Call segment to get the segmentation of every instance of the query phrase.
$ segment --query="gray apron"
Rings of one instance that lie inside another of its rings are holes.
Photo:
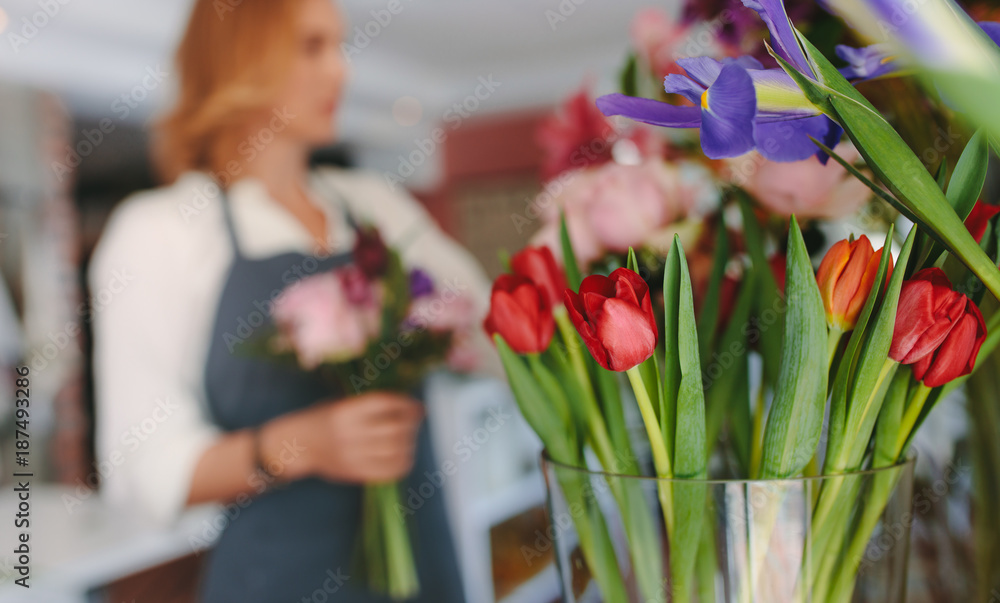
[[[297,603],[301,601],[380,602],[389,600],[366,591],[363,577],[354,575],[354,554],[360,520],[361,486],[309,478],[270,490],[247,501],[230,520],[209,556],[201,590],[202,603]],[[241,351],[242,339],[251,331],[271,324],[269,305],[279,291],[302,275],[314,274],[352,262],[352,252],[320,257],[291,252],[260,259],[245,258],[240,251],[227,196],[221,195],[225,223],[235,255],[218,305],[204,376],[209,408],[214,422],[226,432],[255,427],[281,415],[304,408],[319,400],[343,396],[320,378],[287,365]],[[464,599],[444,503],[444,492],[433,481],[434,493],[410,514],[415,559],[422,589],[418,601],[430,603],[461,603]],[[415,469],[404,482],[404,492],[427,490],[428,476],[436,472],[426,420],[419,433]],[[354,225],[349,212],[345,216]]]

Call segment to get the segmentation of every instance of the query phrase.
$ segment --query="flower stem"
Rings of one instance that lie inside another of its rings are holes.
[[[903,453],[903,449],[910,437],[911,433],[932,390],[921,381],[910,400],[900,424],[895,449],[897,459]]]
[[[672,471],[670,457],[664,442],[655,410],[638,367],[638,365],[626,371],[636,398],[650,442],[655,467],[658,478],[672,478]]]
[[[828,337],[828,368],[832,367],[835,356],[839,348],[840,341],[844,332],[839,328],[834,326],[830,326]]]

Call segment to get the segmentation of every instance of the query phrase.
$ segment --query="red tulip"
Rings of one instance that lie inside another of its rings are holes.
[[[965,314],[970,303],[967,297],[953,290],[950,282],[944,272],[937,268],[928,268],[916,273],[911,280],[904,282],[901,290],[890,353],[891,358],[903,364],[913,364],[936,351]]]
[[[539,353],[547,349],[554,333],[555,324],[551,309],[545,295],[537,285],[524,276],[504,274],[497,278],[492,287],[490,311],[482,325],[489,336],[499,333],[513,350],[520,354]]]
[[[565,293],[565,302],[570,318],[597,362],[606,369],[622,372],[634,367],[649,358],[654,352],[658,337],[648,286],[636,272],[620,267],[608,277],[593,274],[584,279],[578,294],[569,289]]]
[[[510,262],[512,271],[533,281],[544,293],[549,306],[554,308],[563,302],[563,293],[567,287],[567,283],[565,275],[558,265],[550,248],[543,246],[538,247],[527,247],[512,257]]]
[[[817,279],[821,292],[829,324],[843,331],[851,331],[856,325],[858,317],[872,290],[882,257],[882,250],[875,252],[868,238],[863,235],[855,241],[842,240],[833,245],[824,258],[817,273]],[[887,279],[891,276],[892,262],[890,257]]]
[[[986,231],[989,221],[1000,212],[1000,206],[986,204],[981,201],[977,201],[972,211],[964,223],[966,227],[975,239],[977,243],[981,243]]]
[[[949,333],[942,344],[935,351],[919,360],[913,365],[914,377],[919,381],[923,381],[924,385],[932,388],[942,386],[962,376],[970,374],[974,368],[979,351],[987,335],[984,319],[976,304],[969,300],[962,316]]]

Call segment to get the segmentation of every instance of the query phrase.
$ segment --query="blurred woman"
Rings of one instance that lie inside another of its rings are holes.
[[[276,293],[303,275],[349,262],[354,236],[350,219],[373,223],[408,265],[418,266],[470,295],[478,312],[485,315],[489,283],[471,256],[443,234],[414,199],[387,191],[378,177],[342,170],[308,171],[309,150],[335,140],[334,122],[347,72],[341,52],[342,17],[330,0],[243,0],[218,12],[219,1],[197,0],[178,53],[179,99],[159,131],[158,161],[172,185],[131,197],[115,210],[93,258],[90,276],[92,291],[111,290],[114,295],[95,317],[95,367],[99,459],[109,459],[115,468],[105,477],[104,494],[111,502],[143,508],[162,520],[176,518],[188,504],[227,503],[229,519],[209,557],[202,586],[203,602],[273,603],[306,600],[379,601],[351,571],[359,519],[361,484],[409,478],[403,487],[417,486],[434,467],[421,402],[387,391],[336,397],[315,377],[245,353],[247,335],[269,320],[269,306]],[[462,590],[441,492],[411,512],[422,602],[446,603],[462,601]],[[480,346],[485,359],[491,349],[484,336]]]

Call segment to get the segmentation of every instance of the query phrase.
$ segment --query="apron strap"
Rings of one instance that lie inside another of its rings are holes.
[[[243,258],[239,245],[235,230],[228,194],[220,186],[220,200],[224,216],[225,224],[232,247],[235,256],[239,259]]]

